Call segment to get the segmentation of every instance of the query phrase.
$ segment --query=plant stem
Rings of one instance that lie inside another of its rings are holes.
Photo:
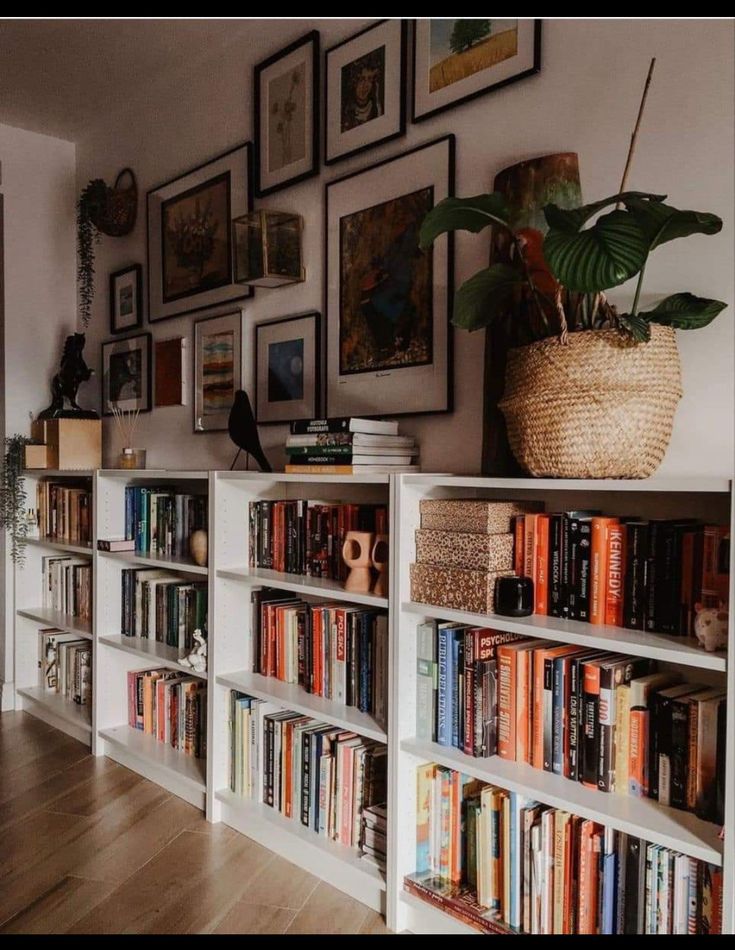
[[[515,249],[522,266],[523,272],[545,329],[549,330],[550,326],[541,302],[538,291],[533,280],[522,251],[522,247],[517,237],[513,231],[508,231],[511,235]]]
[[[636,287],[633,303],[631,310],[631,315],[636,315],[638,311],[639,301],[647,260],[646,260],[640,270]]]

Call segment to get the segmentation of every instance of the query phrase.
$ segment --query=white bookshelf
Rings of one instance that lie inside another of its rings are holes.
[[[674,667],[688,680],[726,685],[732,695],[735,664],[728,664],[726,652],[708,654],[695,643],[675,637],[540,616],[512,618],[466,612],[411,601],[409,565],[415,561],[414,531],[420,526],[419,503],[423,498],[474,498],[543,500],[548,511],[593,507],[610,514],[656,517],[689,516],[712,522],[733,523],[732,484],[724,478],[654,478],[642,481],[506,479],[408,474],[395,476],[392,550],[393,654],[392,724],[389,745],[392,777],[388,807],[389,880],[396,883],[388,893],[388,924],[393,930],[453,935],[473,931],[437,907],[403,891],[403,878],[415,870],[416,770],[421,763],[435,762],[493,784],[723,867],[724,875],[724,932],[733,932],[733,871],[735,867],[735,833],[720,835],[721,828],[684,811],[662,806],[656,801],[599,792],[555,775],[495,756],[483,759],[470,757],[456,749],[416,738],[416,627],[431,618],[491,627],[498,630],[654,658],[663,668]],[[733,774],[735,755],[733,708],[729,702],[726,774]],[[735,812],[732,789],[727,787],[725,828],[735,828]],[[735,636],[731,619],[729,648],[733,656]]]

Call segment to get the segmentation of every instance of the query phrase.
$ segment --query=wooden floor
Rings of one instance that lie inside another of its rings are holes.
[[[94,759],[84,746],[24,712],[0,714],[0,933],[388,933],[380,915],[223,825],[209,825],[199,811],[154,784],[106,758]]]

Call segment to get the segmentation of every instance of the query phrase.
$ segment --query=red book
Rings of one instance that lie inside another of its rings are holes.
[[[605,623],[614,626],[623,626],[623,603],[625,568],[625,552],[626,530],[624,525],[614,524],[607,528],[607,550],[605,606]]]

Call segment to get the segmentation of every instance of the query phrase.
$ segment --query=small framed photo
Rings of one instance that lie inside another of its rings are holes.
[[[103,415],[113,415],[113,406],[126,411],[148,412],[151,408],[152,344],[151,333],[145,333],[132,337],[102,343],[103,391]]]
[[[325,113],[325,164],[332,164],[405,134],[405,64],[407,25],[405,21],[393,19],[380,21],[326,51]]]
[[[242,388],[242,335],[243,313],[239,310],[197,321],[194,325],[194,433],[227,430],[229,413],[234,401],[235,392]]]
[[[420,122],[450,108],[539,72],[541,51],[541,19],[491,19],[487,18],[453,19],[425,18],[414,20],[413,43],[413,97],[412,122]]]
[[[113,334],[126,332],[132,329],[140,328],[143,324],[142,303],[142,269],[140,264],[134,265],[111,274],[109,279],[110,295],[110,330]]]
[[[270,424],[317,418],[320,414],[320,386],[321,382],[320,333],[321,314],[313,312],[256,325],[255,367],[256,389],[256,420],[258,424]]]
[[[319,94],[320,48],[318,31],[313,31],[256,65],[254,71],[254,113],[256,192],[259,198],[317,174],[319,170]]]

